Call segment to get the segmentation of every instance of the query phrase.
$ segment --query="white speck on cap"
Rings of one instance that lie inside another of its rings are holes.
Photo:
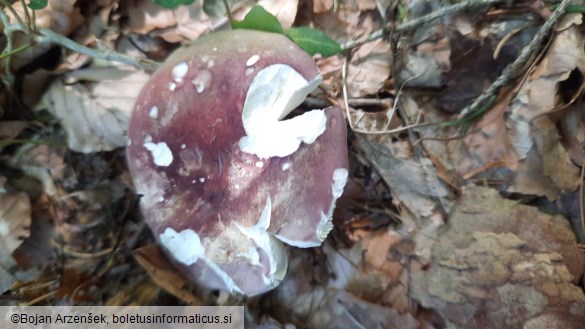
[[[158,110],[157,106],[152,106],[149,111],[149,115],[151,118],[156,119],[158,115]]]
[[[205,89],[207,87],[211,84],[212,76],[210,71],[206,70],[202,70],[202,71],[198,73],[196,77],[192,79],[192,83],[195,87],[198,93],[202,93]]]
[[[199,180],[200,183],[204,183],[206,179],[204,177],[200,177]]]
[[[333,175],[332,193],[335,199],[339,198],[341,195],[348,179],[348,170],[344,168],[338,168],[334,170]]]
[[[188,71],[188,66],[187,62],[181,62],[173,67],[172,72],[172,76],[174,81],[178,83],[182,82],[184,78]]]
[[[255,64],[260,58],[259,55],[254,55],[250,57],[246,62],[246,66],[251,66]]]
[[[163,247],[170,252],[173,258],[187,266],[194,264],[198,259],[204,256],[205,252],[200,239],[197,233],[190,229],[184,230],[178,233],[173,228],[167,227],[163,233],[159,235],[159,238]]]
[[[285,171],[289,169],[290,167],[290,162],[286,162],[282,164],[282,170]]]
[[[172,163],[173,159],[173,155],[170,149],[165,142],[161,142],[157,143],[147,142],[149,143],[144,143],[144,147],[151,152],[153,159],[154,164],[158,166],[168,166]]]

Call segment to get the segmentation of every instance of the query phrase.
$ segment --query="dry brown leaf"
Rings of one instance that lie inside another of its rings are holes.
[[[334,0],[313,0],[313,12],[316,13],[322,13],[330,10],[333,8]]]
[[[0,250],[11,253],[23,243],[23,239],[29,237],[30,233],[31,215],[31,206],[29,198],[27,194],[22,192],[14,193],[0,194]]]
[[[503,199],[495,190],[481,187],[469,186],[463,190],[462,197],[451,216],[445,229],[441,231],[433,248],[430,269],[413,273],[411,285],[413,296],[425,307],[433,308],[454,327],[467,328],[475,327],[478,322],[487,323],[489,328],[520,327],[528,320],[544,312],[566,311],[585,302],[585,296],[581,288],[574,284],[579,281],[584,269],[585,257],[577,246],[574,235],[567,220],[561,217],[544,214],[536,208],[518,204],[517,202]],[[570,319],[576,319],[576,315],[568,315]]]
[[[42,183],[44,193],[52,196],[57,193],[57,188],[55,184],[55,180],[62,180],[64,176],[65,166],[63,159],[64,148],[56,148],[45,145],[40,145],[26,144],[21,147],[18,153],[9,160],[10,165],[21,170],[27,175],[36,178]]]
[[[284,28],[290,28],[294,22],[296,17],[298,6],[298,0],[260,0],[257,4],[261,6],[276,17]]]
[[[519,158],[511,144],[505,122],[505,111],[513,94],[512,90],[507,90],[502,99],[498,100],[489,111],[469,128],[470,135],[463,138],[465,145],[461,145],[460,140],[455,140],[449,143],[450,151],[458,166],[458,172],[464,177],[469,173],[490,163],[498,163],[497,167],[505,167],[515,172],[517,168]]]
[[[368,43],[360,47],[354,54],[348,66],[347,78],[348,90],[349,97],[362,97],[368,95],[373,95],[379,92],[390,75],[390,65],[391,61],[390,46],[387,41],[377,40],[378,41]]]
[[[196,1],[192,4],[187,6],[180,6],[172,10],[153,4],[152,0],[137,0],[136,5],[129,9],[128,14],[130,31],[140,34],[151,34],[151,36],[158,36],[171,43],[186,43],[196,39],[200,36],[214,30],[226,20],[226,18],[211,18],[204,13],[203,8],[203,1]]]
[[[133,251],[133,254],[135,259],[149,274],[156,284],[165,290],[183,301],[189,305],[195,306],[199,306],[203,305],[202,301],[186,289],[185,289],[189,284],[183,277],[179,275],[177,271],[167,259],[161,251],[156,245],[149,245]]]
[[[150,0],[137,0],[135,5],[129,8],[128,15],[128,22],[130,31],[139,34],[146,34],[156,29],[163,29],[172,27],[177,24],[173,11],[164,8],[155,4]]]
[[[85,84],[80,83],[65,85],[60,81],[56,81],[44,97],[44,104],[54,115],[61,119],[61,123],[67,132],[69,147],[73,150],[85,153],[100,151],[107,151],[126,145],[126,133],[129,119],[135,100],[143,86],[150,77],[144,71],[128,71],[110,67],[111,68],[103,68],[79,70],[72,72],[66,77],[69,83],[77,81],[98,81]]]
[[[16,279],[12,268],[17,265],[12,255],[15,250],[22,244],[25,238],[29,237],[30,233],[31,215],[31,207],[28,195],[22,192],[17,193],[8,193],[0,194],[0,292],[3,292],[10,288]]]
[[[579,179],[578,168],[573,164],[567,151],[561,142],[554,118],[543,115],[555,109],[558,102],[558,93],[559,83],[567,79],[571,71],[578,69],[585,74],[585,51],[579,47],[573,45],[585,42],[580,31],[575,27],[571,27],[558,33],[544,58],[532,74],[529,80],[519,90],[509,109],[510,114],[507,123],[512,144],[520,159],[524,159],[526,163],[519,168],[518,178],[508,190],[528,194],[545,195],[549,198],[556,199],[559,191],[571,191],[577,187]],[[538,152],[528,159],[529,152]],[[528,172],[519,172],[524,169]]]

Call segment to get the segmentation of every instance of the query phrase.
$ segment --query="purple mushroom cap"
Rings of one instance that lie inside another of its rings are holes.
[[[142,196],[140,205],[146,221],[168,255],[182,271],[199,283],[211,288],[252,295],[263,293],[277,286],[286,273],[287,258],[283,243],[298,247],[318,247],[333,227],[331,219],[336,199],[341,195],[348,176],[348,161],[345,122],[342,111],[334,107],[306,112],[290,119],[285,119],[321,82],[321,76],[312,58],[287,38],[278,34],[245,30],[237,30],[216,33],[199,39],[189,46],[176,51],[156,72],[141,92],[130,121],[127,158],[136,189]]]

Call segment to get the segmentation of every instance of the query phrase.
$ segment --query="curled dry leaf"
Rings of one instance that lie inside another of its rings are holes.
[[[0,194],[0,250],[4,250],[11,253],[22,244],[23,238],[27,238],[30,234],[31,214],[31,205],[28,195],[22,192],[17,193]]]
[[[127,71],[114,68],[103,68],[101,69],[89,69],[85,71],[76,71],[74,78],[78,80],[91,80],[96,82],[84,84],[79,83],[71,85],[66,85],[60,81],[55,82],[45,96],[44,103],[54,115],[61,119],[61,122],[67,133],[69,149],[85,153],[100,151],[107,151],[126,145],[126,133],[129,119],[136,97],[150,76],[142,71]]]
[[[390,76],[390,65],[391,61],[390,44],[386,41],[378,40],[361,46],[353,56],[349,65],[347,74],[348,92],[349,96],[354,97],[360,97],[375,94],[383,87],[384,83]]]
[[[29,228],[31,223],[31,207],[29,198],[27,194],[21,192],[19,193],[12,193],[0,194],[0,293],[10,288],[16,278],[7,270],[17,265],[11,254],[23,243],[23,238],[27,238],[30,234]]]
[[[577,187],[579,180],[579,170],[572,162],[568,152],[562,144],[560,136],[552,117],[543,115],[556,107],[559,89],[559,83],[569,78],[570,73],[574,70],[578,70],[583,74],[585,70],[585,51],[579,47],[574,47],[575,44],[584,44],[583,36],[574,26],[560,32],[552,43],[546,55],[541,62],[535,69],[530,78],[521,88],[508,110],[510,114],[507,123],[511,142],[520,159],[525,160],[519,170],[519,175],[509,190],[511,192],[518,192],[527,194],[544,195],[552,199],[557,199],[559,191],[572,191]],[[528,168],[534,168],[529,175]],[[537,161],[531,165],[530,161]]]
[[[185,43],[189,41],[197,39],[201,35],[212,31],[221,19],[213,19],[206,15],[203,9],[203,1],[196,1],[192,4],[187,6],[179,6],[172,10],[156,5],[150,0],[138,0],[135,6],[129,9],[128,14],[130,31],[139,34],[149,34],[159,36],[168,42],[174,43],[176,42]]]

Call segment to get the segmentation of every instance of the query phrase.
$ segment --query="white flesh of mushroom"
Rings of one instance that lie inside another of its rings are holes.
[[[258,221],[253,227],[244,227],[236,223],[235,224],[240,234],[247,239],[253,241],[254,247],[250,247],[237,254],[236,257],[248,259],[250,264],[254,266],[261,266],[260,260],[260,256],[257,250],[261,250],[268,256],[269,268],[267,275],[263,275],[262,279],[264,283],[268,288],[272,288],[278,285],[282,280],[286,272],[288,262],[286,252],[281,242],[272,236],[267,230],[270,224],[271,210],[271,201],[268,196],[266,204]],[[167,228],[159,237],[162,245],[170,254],[174,259],[188,266],[192,265],[199,260],[204,261],[216,274],[223,282],[228,291],[242,292],[236,282],[216,264],[215,259],[216,255],[212,250],[207,252],[197,233],[190,229],[184,230],[178,233],[171,228]],[[216,243],[222,240],[221,236],[213,242]],[[219,248],[211,247],[209,249],[214,250]]]
[[[151,152],[153,159],[154,164],[158,166],[168,166],[172,163],[173,159],[173,155],[167,144],[164,142],[155,143],[149,142],[144,143],[144,147]]]
[[[199,260],[205,262],[222,281],[224,284],[227,290],[241,293],[241,289],[236,284],[233,279],[217,266],[216,264],[205,257],[205,251],[201,243],[199,235],[191,229],[187,229],[177,233],[173,228],[166,228],[164,232],[159,237],[162,245],[170,254],[174,259],[189,267]]]
[[[282,64],[274,64],[263,69],[255,76],[249,88],[243,108],[242,119],[246,135],[240,139],[239,146],[242,151],[264,158],[269,158],[274,156],[285,157],[295,152],[302,142],[311,144],[325,131],[327,119],[323,110],[313,110],[288,120],[280,121],[304,101],[308,94],[316,88],[322,81],[321,75],[317,75],[314,79],[308,81],[290,66]]]

